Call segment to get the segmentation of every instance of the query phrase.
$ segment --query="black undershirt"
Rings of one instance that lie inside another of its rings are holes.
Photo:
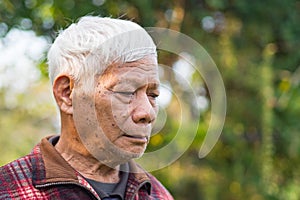
[[[128,163],[127,163],[120,166],[120,181],[117,183],[106,183],[100,182],[86,178],[86,179],[96,192],[102,200],[124,200],[125,198],[125,192],[129,174],[128,173],[129,166]]]

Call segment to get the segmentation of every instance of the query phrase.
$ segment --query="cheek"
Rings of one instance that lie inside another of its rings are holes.
[[[102,128],[107,127],[105,128],[112,126],[112,124],[114,124],[111,107],[111,104],[109,98],[103,98],[102,94],[101,96],[97,97],[95,97],[95,106],[97,118],[98,122]]]
[[[129,113],[128,103],[125,103],[118,98],[113,97],[115,96],[111,96],[108,98],[96,98],[96,113],[99,126],[100,126],[105,133],[107,135],[109,135],[110,139],[112,135],[118,135],[121,129],[122,130],[123,130],[127,120],[129,116],[130,111]]]
[[[121,119],[125,119],[129,116],[130,110],[130,108],[131,98],[127,97],[120,97],[119,95],[115,95],[112,97],[111,104],[111,109],[113,117],[118,121],[124,121]]]
[[[124,131],[125,128],[128,124],[128,119],[130,116],[128,111],[128,107],[126,106],[121,106],[119,107],[115,107],[113,111],[112,112],[113,119],[115,123],[115,126],[113,127],[116,127]]]

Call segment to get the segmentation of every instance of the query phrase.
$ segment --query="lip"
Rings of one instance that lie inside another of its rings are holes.
[[[136,143],[148,143],[148,137],[146,136],[142,136],[128,135],[127,134],[123,135],[123,136]]]

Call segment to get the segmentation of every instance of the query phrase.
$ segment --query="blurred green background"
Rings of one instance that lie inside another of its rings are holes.
[[[300,199],[300,157],[299,117],[300,113],[300,50],[300,1],[294,0],[252,0],[162,0],[158,1],[120,0],[23,0],[0,0],[0,156],[0,166],[30,152],[31,148],[44,136],[58,132],[59,128],[58,119],[47,76],[47,68],[45,57],[48,47],[55,37],[57,32],[84,15],[95,15],[117,17],[134,21],[145,27],[164,27],[186,34],[203,46],[217,64],[225,84],[227,97],[227,115],[222,135],[213,150],[206,158],[198,159],[198,153],[207,129],[210,118],[209,95],[206,91],[205,83],[195,74],[190,74],[192,83],[199,86],[202,108],[195,108],[186,96],[183,88],[177,98],[187,99],[182,108],[190,110],[192,122],[194,112],[201,113],[198,131],[193,143],[175,163],[163,169],[153,172],[177,199],[226,199],[231,200],[246,199],[252,200],[273,199],[292,200]],[[165,109],[167,115],[166,124],[151,140],[148,151],[157,149],[171,141],[179,128],[176,98],[172,98]],[[179,57],[160,51],[159,62],[173,67]],[[182,124],[188,135],[190,130],[188,124]]]

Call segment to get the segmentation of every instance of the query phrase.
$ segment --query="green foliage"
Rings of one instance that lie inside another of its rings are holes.
[[[55,133],[55,126],[52,124],[55,122],[56,110],[54,106],[54,102],[51,97],[48,85],[45,81],[41,80],[38,85],[32,85],[25,94],[15,94],[9,98],[7,98],[8,94],[3,90],[0,91],[0,109],[1,113],[0,120],[0,146],[1,144],[0,152],[1,156],[0,161],[0,166],[30,152],[32,148],[41,138]]]
[[[298,136],[300,125],[298,121],[300,110],[299,76],[297,72],[300,62],[300,52],[298,48],[300,44],[300,2],[295,0],[235,1],[162,0],[161,1],[115,0],[104,1],[98,0],[89,1],[77,0],[27,0],[23,1],[13,0],[0,0],[0,32],[8,32],[11,28],[32,29],[39,35],[54,38],[58,30],[67,26],[81,16],[89,14],[96,15],[118,17],[135,21],[144,26],[155,26],[169,28],[186,34],[199,42],[213,58],[220,70],[226,87],[228,108],[225,126],[221,138],[210,154],[205,158],[200,160],[197,155],[209,123],[209,111],[201,113],[199,129],[194,142],[181,158],[170,166],[154,173],[178,199],[300,199],[298,187],[300,182],[299,160],[300,148],[300,140]],[[41,94],[32,91],[17,97],[17,106],[10,107],[5,100],[9,89],[2,88],[0,95],[0,150],[1,156],[0,165],[27,153],[42,135],[52,134],[57,126],[54,122],[55,110],[47,100],[26,107],[30,101]],[[176,112],[170,108],[166,126],[153,139],[148,150],[152,151],[170,142],[177,132]],[[171,66],[177,58],[161,53],[160,61]],[[203,23],[206,16],[213,20],[215,26],[205,30]],[[47,72],[45,62],[37,66],[44,75],[42,83]],[[43,83],[34,90],[47,90]],[[185,109],[194,110],[187,102]],[[199,84],[203,85],[202,79],[195,79]],[[187,134],[191,131],[186,127]]]

